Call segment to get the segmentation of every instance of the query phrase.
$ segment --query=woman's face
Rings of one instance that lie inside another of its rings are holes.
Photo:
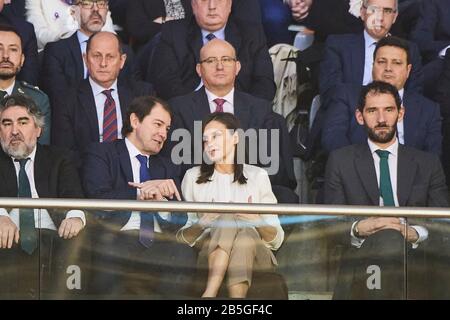
[[[227,129],[225,125],[217,121],[212,121],[206,125],[204,130],[203,137],[204,150],[207,156],[212,163],[230,164],[234,164],[234,159],[235,147],[238,142],[238,136],[237,132],[232,132],[232,130]]]

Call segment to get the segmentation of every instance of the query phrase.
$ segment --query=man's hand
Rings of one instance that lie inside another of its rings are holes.
[[[360,237],[367,237],[379,231],[389,229],[396,230],[400,232],[408,242],[415,242],[419,237],[417,233],[414,228],[405,225],[399,218],[381,217],[376,218],[372,217],[371,218],[365,219],[358,222],[358,232]]]
[[[59,236],[65,239],[70,239],[78,235],[78,233],[84,228],[82,219],[77,217],[72,217],[74,218],[67,218],[63,220],[59,228],[58,232]]]
[[[14,240],[17,245],[19,241],[19,230],[10,217],[6,216],[0,216],[0,248],[4,249],[8,248],[9,250],[12,246]]]
[[[171,199],[175,196],[177,200],[181,201],[181,197],[179,192],[177,189],[175,182],[171,179],[166,179],[164,180],[151,180],[141,183],[129,182],[130,186],[140,189],[140,196],[137,198],[140,200],[153,200],[162,201],[163,197]]]

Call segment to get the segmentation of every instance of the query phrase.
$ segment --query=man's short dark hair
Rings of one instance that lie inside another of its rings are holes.
[[[124,54],[123,47],[120,37],[116,34],[111,32],[107,32],[110,33],[115,37],[117,41],[119,49],[120,54]],[[98,31],[100,32],[96,32],[90,36],[87,42],[86,49],[86,53],[90,52],[89,51],[91,46],[91,42],[95,36],[99,33],[103,31]]]
[[[407,65],[411,64],[410,50],[410,46],[408,42],[408,41],[405,40],[398,37],[392,36],[387,36],[389,37],[385,37],[378,41],[373,56],[375,61],[375,58],[378,50],[383,47],[387,46],[396,47],[402,49],[406,52],[407,58]]]
[[[134,113],[140,121],[141,123],[145,117],[151,113],[152,109],[158,105],[161,105],[164,110],[168,112],[172,119],[173,114],[168,104],[163,100],[153,96],[141,96],[143,97],[138,97],[134,99],[129,106],[127,112],[125,119],[123,119],[122,136],[125,137],[133,131],[130,120],[130,116]]]
[[[362,114],[366,103],[366,99],[369,94],[373,94],[377,95],[382,94],[389,94],[394,97],[396,105],[398,110],[400,110],[402,102],[396,87],[388,83],[380,81],[373,81],[367,85],[362,88],[358,104],[358,109]]]
[[[11,32],[17,35],[20,40],[22,50],[23,52],[23,42],[22,38],[17,29],[13,26],[6,24],[0,24],[0,32]]]
[[[44,129],[45,123],[43,114],[40,110],[36,104],[33,99],[25,95],[17,94],[13,94],[4,98],[0,100],[0,114],[7,109],[14,106],[17,106],[25,108],[29,114],[33,117],[36,125],[42,129]]]

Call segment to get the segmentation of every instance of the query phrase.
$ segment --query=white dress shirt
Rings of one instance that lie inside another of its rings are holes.
[[[398,142],[403,145],[405,144],[404,135],[404,120],[397,122],[397,132]],[[403,101],[404,91],[404,89],[403,88],[398,91],[400,97],[403,103]],[[406,113],[406,109],[405,107],[405,111]],[[402,102],[402,106],[403,104]]]
[[[219,97],[212,93],[212,92],[205,88],[205,90],[207,97],[211,113],[215,112],[217,107],[217,104],[213,101],[218,98],[226,100],[223,106],[223,112],[228,112],[234,114],[234,88],[227,94],[223,97]]]
[[[89,81],[91,86],[95,102],[98,122],[100,141],[101,143],[103,140],[103,128],[104,108],[107,96],[101,92],[108,90],[99,85],[89,77]],[[118,95],[117,80],[107,89],[113,89],[111,93],[112,97],[115,101],[117,122],[118,138],[121,139],[122,137],[121,131],[123,124],[122,120],[122,116],[120,104],[120,100]]]
[[[367,85],[368,83],[372,82],[373,56],[376,46],[377,40],[373,38],[368,34],[366,30],[364,30],[365,50],[364,72],[363,81],[363,85]]]
[[[398,148],[399,144],[397,139],[391,146],[383,150],[389,151],[388,161],[390,177],[394,200],[395,206],[399,207],[397,192],[397,178],[398,156]],[[380,186],[380,158],[376,152],[376,151],[382,149],[369,139],[368,140],[369,146],[373,159],[377,180],[377,185]],[[417,248],[419,243],[422,242],[428,238],[428,233],[427,229],[421,226],[410,226],[415,229],[419,236],[418,240],[412,244],[413,249]],[[352,245],[359,248],[363,244],[364,240],[363,238],[358,238],[353,234],[353,230],[354,226],[357,222],[357,221],[352,224],[350,235],[351,233],[351,241]],[[379,206],[384,206],[383,200],[380,195],[379,202]],[[405,219],[401,218],[402,223],[405,223]]]
[[[34,209],[35,228],[44,229],[57,230],[57,229],[48,212],[46,209]],[[39,196],[36,189],[34,177],[34,169],[36,150],[36,145],[32,153],[28,157],[31,159],[27,161],[25,166],[25,170],[29,180],[32,198],[39,198]],[[0,207],[0,216],[9,216],[16,226],[20,229],[19,216],[19,208],[12,209],[9,214],[6,209]],[[83,211],[79,210],[71,210],[66,213],[66,218],[73,218],[77,217],[81,219],[84,226],[86,222],[85,216]],[[13,161],[16,159],[12,158],[11,159],[13,162],[15,168],[17,179],[18,180],[20,166],[19,162]],[[19,180],[16,184],[19,185]]]
[[[12,94],[15,84],[15,81],[13,81],[13,82],[9,87],[5,89],[1,89],[1,90],[6,92],[6,95],[5,96],[13,95]]]
[[[128,151],[131,163],[132,170],[133,176],[133,182],[140,183],[140,163],[136,156],[142,154],[136,147],[129,139],[125,138],[124,140]],[[136,230],[140,230],[140,225],[141,221],[140,212],[136,211],[132,211],[130,218],[126,224],[121,228],[121,231]],[[170,220],[171,214],[168,212],[159,212],[159,215],[165,220]],[[156,218],[154,218],[154,231],[160,233],[162,232],[158,222]],[[139,195],[140,191],[139,189],[136,189],[136,197]]]
[[[448,48],[449,50],[450,46],[448,46],[446,47],[440,51],[439,56],[439,57],[443,59],[444,57],[445,59],[446,52]]]

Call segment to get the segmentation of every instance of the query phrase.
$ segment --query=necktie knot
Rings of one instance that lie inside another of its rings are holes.
[[[210,41],[216,38],[216,36],[212,33],[208,33],[210,34],[206,35],[206,39],[209,41]]]
[[[106,90],[103,90],[102,93],[109,99],[113,98],[112,97],[112,91],[115,89],[110,89]]]
[[[30,158],[27,158],[23,159],[15,159],[16,162],[19,162],[20,168],[20,169],[24,169],[26,165],[26,164]]]
[[[380,158],[381,159],[388,159],[390,153],[389,151],[378,149],[380,150],[376,150],[376,152]]]
[[[217,98],[213,100],[215,103],[217,107],[216,108],[215,112],[224,112],[223,107],[223,106],[226,101],[225,99]]]
[[[139,155],[136,156],[136,157],[140,163],[140,165],[146,167],[147,169],[147,158],[148,160],[147,156],[139,154]]]
[[[7,92],[3,90],[0,90],[0,99],[4,98],[7,94]]]

